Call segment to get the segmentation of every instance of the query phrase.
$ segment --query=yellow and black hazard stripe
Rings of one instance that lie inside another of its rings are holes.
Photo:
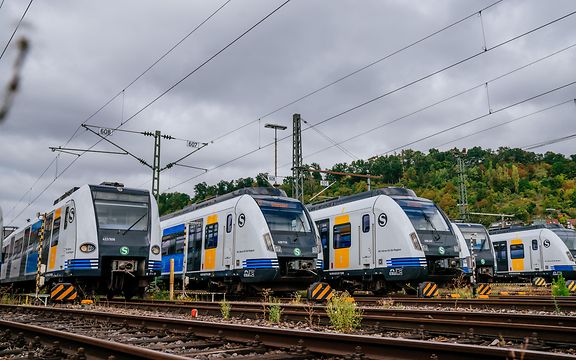
[[[541,277],[537,277],[533,279],[533,285],[535,286],[542,287],[547,285],[546,280],[543,278]]]
[[[477,294],[480,295],[487,295],[491,294],[492,289],[490,284],[482,283],[483,284],[478,284],[476,291]]]
[[[330,286],[329,284],[320,282],[316,282],[311,285],[308,290],[308,299],[317,301],[321,301],[328,300],[332,298],[334,294],[334,290]]]
[[[420,284],[419,289],[419,296],[422,297],[428,298],[430,297],[434,297],[438,295],[438,287],[436,283],[432,282],[424,282]]]
[[[566,280],[566,285],[570,292],[576,292],[576,281],[574,280],[568,280],[567,282]]]
[[[74,301],[77,297],[77,291],[74,285],[67,283],[61,283],[56,285],[51,289],[50,297],[52,301]]]

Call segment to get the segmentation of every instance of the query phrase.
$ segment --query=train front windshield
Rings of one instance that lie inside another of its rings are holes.
[[[551,230],[561,238],[561,239],[566,245],[570,251],[574,254],[576,253],[576,231],[570,229],[560,228],[552,228],[549,230]]]
[[[312,229],[309,218],[307,216],[301,203],[297,202],[290,202],[274,200],[256,200],[259,206],[271,231],[306,233],[311,233]]]
[[[490,251],[490,243],[488,239],[488,236],[485,230],[481,228],[475,229],[473,228],[459,227],[466,241],[468,247],[471,248],[471,240],[472,238],[476,239],[474,249],[476,251],[484,251],[482,250]]]
[[[122,193],[102,192],[94,191],[93,195],[99,228],[105,230],[144,231],[148,232],[149,220],[149,197],[146,195],[126,194]]]
[[[426,201],[407,199],[394,199],[408,216],[414,227],[418,231],[427,231],[450,232],[449,226],[434,203]]]

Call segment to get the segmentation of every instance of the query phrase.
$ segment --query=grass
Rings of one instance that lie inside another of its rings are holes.
[[[231,303],[225,300],[222,300],[220,303],[220,311],[223,319],[225,320],[229,320],[230,316],[231,308]]]
[[[271,299],[271,303],[268,308],[268,320],[272,323],[280,323],[281,320],[282,310],[279,299]]]
[[[361,326],[362,312],[354,301],[350,301],[350,295],[346,292],[335,294],[328,302],[326,306],[326,312],[330,320],[331,325],[334,330],[344,333],[349,333]]]
[[[553,297],[562,296],[568,296],[570,295],[570,291],[567,287],[566,282],[562,274],[560,274],[557,278],[553,280],[552,285],[552,295]]]

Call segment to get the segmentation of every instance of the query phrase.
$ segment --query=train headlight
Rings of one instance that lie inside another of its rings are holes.
[[[455,245],[454,247],[454,251],[457,253],[461,252],[460,251],[460,247],[459,245]]]
[[[85,253],[89,253],[95,251],[96,247],[94,244],[90,243],[85,243],[81,245],[80,246],[80,251]]]
[[[157,245],[153,245],[155,246],[152,246],[151,250],[152,254],[156,255],[160,254],[160,247]]]
[[[267,233],[263,235],[264,241],[268,250],[274,252],[274,248],[273,243],[271,237],[269,233]]]
[[[410,237],[412,241],[413,245],[415,249],[421,251],[423,250],[419,240],[416,233],[414,233],[414,232],[410,234]]]
[[[429,249],[428,245],[424,244],[421,245],[422,249],[424,252],[429,251]]]

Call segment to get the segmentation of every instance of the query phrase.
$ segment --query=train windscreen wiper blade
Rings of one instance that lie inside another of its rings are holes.
[[[439,236],[438,231],[429,217],[424,211],[425,210],[421,210],[422,214],[424,218],[428,223],[432,229],[434,238],[435,240],[439,240],[440,238],[440,234]]]
[[[129,231],[137,224],[146,216],[148,215],[148,212],[146,212],[127,229],[124,231],[122,235],[124,235]]]

